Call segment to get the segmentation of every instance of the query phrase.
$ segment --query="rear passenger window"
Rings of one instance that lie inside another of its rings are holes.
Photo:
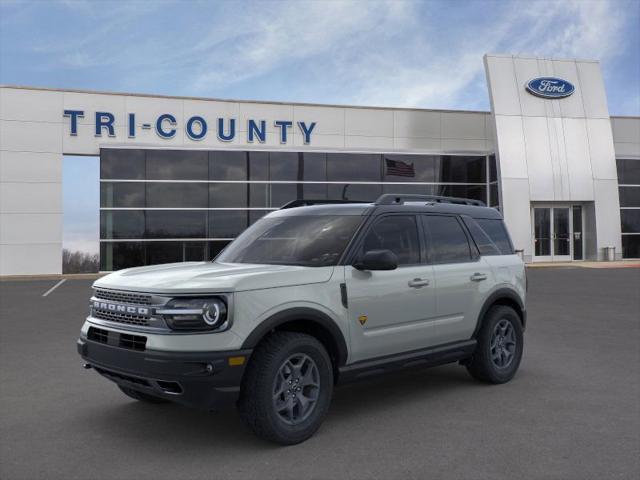
[[[363,244],[362,253],[372,250],[386,249],[395,253],[398,258],[398,265],[405,265],[418,264],[420,261],[420,247],[415,216],[392,216],[384,217],[376,222],[366,234]]]
[[[470,232],[473,239],[476,244],[481,255],[485,256],[490,255],[501,255],[501,251],[495,244],[493,241],[477,223],[474,219],[467,217],[463,217],[463,220]]]
[[[500,219],[476,219],[477,223],[499,249],[501,254],[505,255],[514,254],[513,248],[503,221]]]
[[[444,216],[424,216],[427,230],[426,235],[429,240],[430,250],[430,263],[436,264],[469,262],[472,259],[470,247],[467,237],[462,227],[456,217]]]

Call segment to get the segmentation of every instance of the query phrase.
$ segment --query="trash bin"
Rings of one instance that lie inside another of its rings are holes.
[[[615,261],[615,246],[606,246],[608,247],[604,247],[604,260],[610,262]]]

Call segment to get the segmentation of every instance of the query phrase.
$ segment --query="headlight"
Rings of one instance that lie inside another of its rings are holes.
[[[211,298],[177,298],[173,299],[160,309],[156,310],[156,314],[162,315],[162,316],[172,330],[203,330],[220,331],[225,330],[229,326],[226,303],[220,297],[213,297]]]

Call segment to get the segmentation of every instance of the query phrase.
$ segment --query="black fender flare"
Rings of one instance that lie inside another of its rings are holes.
[[[521,319],[523,331],[526,326],[526,310],[521,298],[517,292],[510,288],[501,288],[491,293],[484,303],[478,315],[476,327],[471,338],[476,338],[477,335],[482,325],[483,319],[489,309],[496,303],[500,303],[500,300],[505,299],[518,305],[519,309],[518,313]]]
[[[292,321],[304,321],[311,322],[321,327],[329,333],[336,348],[338,366],[342,366],[346,363],[348,356],[348,350],[346,341],[342,332],[334,320],[325,313],[315,309],[306,307],[294,307],[276,313],[260,323],[249,335],[242,344],[242,349],[251,349],[255,348],[265,335],[279,326]]]

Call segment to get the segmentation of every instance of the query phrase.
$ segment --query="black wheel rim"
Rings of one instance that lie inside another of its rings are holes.
[[[296,425],[306,420],[314,410],[319,396],[320,384],[319,370],[314,360],[306,354],[297,353],[288,357],[280,367],[274,380],[272,401],[274,409],[281,420],[288,425]]]
[[[491,339],[490,348],[492,361],[495,366],[500,369],[508,368],[512,363],[514,359],[517,345],[515,330],[511,322],[506,319],[500,319],[494,328]]]

